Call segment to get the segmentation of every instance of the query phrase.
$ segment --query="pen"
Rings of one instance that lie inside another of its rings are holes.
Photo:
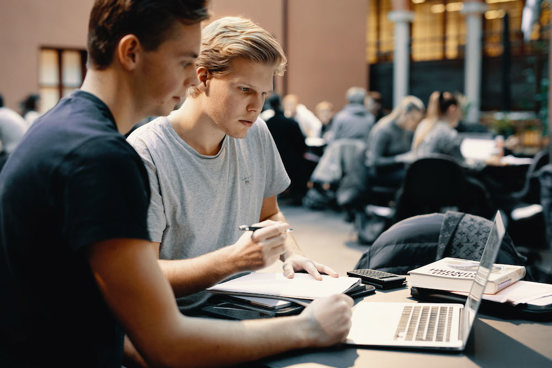
[[[254,231],[264,228],[261,226],[243,225],[240,225],[239,228],[239,230],[244,231]],[[292,227],[287,230],[287,232],[293,231]]]

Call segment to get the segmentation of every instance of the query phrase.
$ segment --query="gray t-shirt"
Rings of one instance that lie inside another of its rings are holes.
[[[241,235],[238,225],[259,222],[263,199],[279,194],[289,186],[290,182],[271,135],[264,121],[259,118],[250,129],[245,138],[239,139],[226,136],[218,153],[213,156],[201,155],[178,135],[166,117],[160,117],[139,128],[127,138],[141,156],[148,171],[151,189],[151,199],[148,217],[148,227],[152,241],[161,242],[160,259],[185,259],[200,256],[236,242]],[[204,295],[195,294],[178,300],[182,310],[196,306],[206,299]]]
[[[464,158],[460,150],[462,139],[459,135],[456,130],[451,127],[448,123],[440,121],[427,133],[416,149],[417,156],[421,157],[436,153],[449,155],[460,162],[464,162]]]

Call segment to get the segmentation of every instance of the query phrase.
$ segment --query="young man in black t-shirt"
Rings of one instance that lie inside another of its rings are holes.
[[[36,121],[8,160],[0,176],[0,367],[120,367],[122,363],[124,330],[130,339],[125,340],[125,352],[152,365],[185,366],[234,364],[295,348],[331,345],[344,339],[350,326],[351,298],[337,296],[313,302],[301,315],[270,320],[238,322],[208,320],[185,317],[179,313],[169,284],[160,269],[146,227],[149,186],[146,172],[140,158],[123,137],[134,123],[147,116],[168,114],[185,95],[187,88],[195,82],[194,61],[199,51],[200,21],[206,17],[205,0],[96,0],[90,16],[88,45],[89,69],[82,87]],[[269,238],[280,237],[284,226],[259,230],[258,237]]]

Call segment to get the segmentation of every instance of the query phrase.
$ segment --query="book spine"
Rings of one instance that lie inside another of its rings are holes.
[[[513,270],[507,274],[503,275],[498,278],[488,282],[487,286],[485,289],[485,293],[489,293],[493,294],[503,289],[508,286],[514,282],[519,280],[525,276],[525,267],[517,270]]]

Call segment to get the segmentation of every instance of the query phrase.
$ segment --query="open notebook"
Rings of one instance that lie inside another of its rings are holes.
[[[352,326],[346,343],[351,345],[372,346],[381,346],[403,348],[414,348],[442,350],[455,350],[460,351],[464,349],[474,322],[489,275],[498,253],[505,231],[500,213],[497,212],[482,255],[478,269],[465,304],[419,303],[384,303],[364,301],[356,305],[353,311]]]
[[[280,299],[293,298],[310,300],[338,293],[344,293],[361,283],[359,278],[342,276],[335,278],[326,275],[322,275],[322,281],[318,281],[308,274],[304,273],[296,273],[292,279],[288,279],[283,273],[253,272],[246,275],[219,283],[207,289],[208,292],[229,295],[268,298]]]

